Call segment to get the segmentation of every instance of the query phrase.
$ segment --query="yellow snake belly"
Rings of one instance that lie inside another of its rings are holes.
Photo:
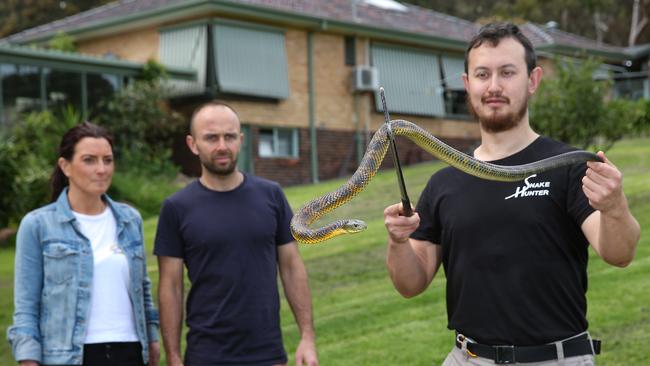
[[[306,244],[315,244],[345,233],[355,233],[365,229],[366,225],[362,220],[350,219],[337,220],[318,228],[309,228],[310,224],[317,220],[325,214],[350,201],[367,186],[378,170],[387,152],[389,145],[387,125],[383,125],[374,135],[369,144],[358,168],[349,180],[339,188],[324,195],[308,202],[297,211],[290,224],[292,234],[297,241]],[[596,154],[580,150],[565,153],[527,164],[512,166],[502,166],[480,161],[466,154],[455,149],[441,141],[427,131],[408,121],[402,120],[392,120],[390,126],[394,135],[406,137],[437,158],[466,173],[483,179],[508,182],[521,180],[531,175],[572,164],[589,161],[603,161]]]

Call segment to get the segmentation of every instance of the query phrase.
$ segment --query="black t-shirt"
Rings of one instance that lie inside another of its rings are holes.
[[[588,243],[581,230],[581,224],[594,211],[580,188],[587,164],[582,163],[527,177],[524,181],[508,183],[482,180],[450,167],[445,168],[433,175],[421,196],[416,208],[422,221],[412,238],[442,245],[442,261],[446,276],[448,327],[486,344],[538,345],[573,336],[587,329],[586,310]],[[502,165],[518,165],[535,161],[572,150],[566,145],[545,137],[540,137],[525,149],[509,157],[491,163]]]
[[[197,180],[164,201],[160,215],[155,242],[154,255],[183,258],[191,285],[187,300],[187,324],[189,328],[185,358],[186,365],[267,365],[287,362],[280,329],[280,307],[277,280],[277,246],[293,241],[289,226],[293,214],[279,184],[246,174],[243,183],[232,191],[218,192],[207,189]]]

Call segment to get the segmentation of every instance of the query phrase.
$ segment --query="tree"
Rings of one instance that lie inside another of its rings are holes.
[[[14,33],[72,15],[110,2],[112,0],[81,0],[71,1],[49,0],[2,0],[0,4],[0,37],[5,37]]]
[[[531,105],[531,124],[537,132],[584,149],[592,147],[606,151],[617,141],[627,135],[647,130],[647,121],[645,101],[607,100],[611,82],[604,80],[594,80],[593,76],[600,64],[597,60],[589,59],[581,63],[556,58],[555,62],[554,77],[543,81],[533,99]]]
[[[78,52],[74,43],[74,38],[68,35],[63,32],[59,31],[54,37],[49,40],[48,44],[48,48],[51,49],[67,52]]]
[[[96,122],[107,127],[114,137],[114,152],[117,158],[123,164],[128,165],[145,173],[157,174],[176,169],[170,162],[174,140],[185,130],[185,120],[179,113],[169,110],[164,103],[166,90],[158,80],[149,80],[144,75],[141,79],[116,92],[113,96],[102,102],[99,110],[94,113]],[[154,71],[148,71],[149,76]]]
[[[557,22],[562,30],[596,40],[600,38],[603,42],[620,46],[627,46],[632,22],[632,18],[635,0],[505,0],[498,1],[480,0],[453,1],[439,0],[401,0],[402,2],[409,3],[431,9],[446,14],[472,21],[484,22],[494,20],[524,20],[542,24],[552,21]],[[639,0],[639,19],[644,19],[641,14],[650,15],[650,0]],[[643,28],[639,30],[636,43],[650,43],[650,32],[642,32]]]
[[[650,0],[634,0],[631,18],[629,37],[628,42],[628,46],[634,46],[641,33],[648,23],[649,19],[650,11]]]
[[[48,181],[58,155],[58,147],[62,134],[78,122],[80,117],[73,109],[67,108],[57,114],[47,111],[30,113],[21,116],[21,122],[14,125],[10,131],[3,131],[4,136],[0,138],[0,180],[0,228],[8,225],[17,223],[24,214],[31,210],[48,202],[49,198],[49,186]]]

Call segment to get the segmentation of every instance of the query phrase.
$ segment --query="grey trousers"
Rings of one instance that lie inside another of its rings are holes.
[[[494,361],[486,358],[476,357],[472,357],[460,349],[454,346],[452,350],[444,361],[442,366],[491,366],[495,365]],[[554,360],[541,362],[527,363],[521,363],[509,364],[511,365],[534,366],[595,366],[595,359],[593,355],[581,355],[583,356],[578,356],[566,358],[559,360]]]
[[[595,356],[592,354],[577,356],[565,358],[563,349],[562,342],[573,338],[585,335],[591,340],[588,331],[580,334],[560,341],[554,342],[558,351],[557,360],[552,360],[540,362],[516,363],[510,365],[541,366],[595,366]],[[462,343],[463,349],[454,346],[441,366],[484,366],[495,365],[494,361],[490,359],[480,357],[472,356],[464,349],[465,345],[459,337],[457,341]],[[468,338],[463,342],[468,342]],[[462,335],[457,336],[462,338]]]

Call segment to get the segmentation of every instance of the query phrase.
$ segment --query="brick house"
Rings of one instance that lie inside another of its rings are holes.
[[[170,106],[188,116],[196,105],[208,100],[219,99],[233,106],[240,114],[245,140],[239,163],[241,169],[279,182],[284,185],[308,183],[348,175],[355,170],[371,135],[384,121],[377,86],[385,87],[391,118],[411,120],[460,150],[470,151],[479,138],[478,126],[467,114],[461,77],[467,42],[479,27],[474,23],[419,7],[387,0],[122,0],[6,37],[4,41],[14,44],[45,42],[57,32],[62,31],[74,37],[80,53],[101,57],[108,55],[140,64],[152,58],[167,66],[196,71],[196,81],[172,81],[173,93],[169,100]],[[528,23],[521,26],[540,53],[540,64],[550,68],[549,57],[554,54],[588,54],[601,57],[616,71],[629,57],[623,48],[599,44],[594,41],[544,26]],[[409,140],[399,138],[398,144],[404,165],[433,159]],[[195,175],[200,171],[198,163],[179,138],[175,159],[182,164],[185,173]]]

